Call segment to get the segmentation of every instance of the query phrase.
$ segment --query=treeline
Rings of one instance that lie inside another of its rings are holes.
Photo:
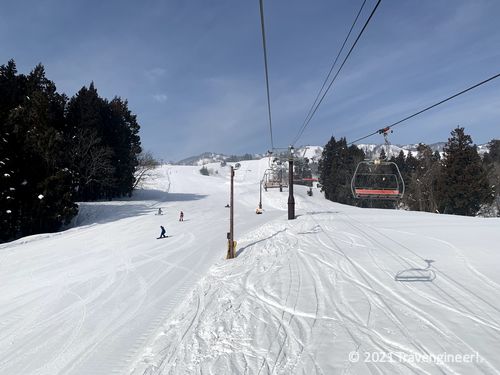
[[[12,59],[5,65],[0,66],[0,224],[0,241],[10,240],[31,234],[54,231],[70,221],[76,214],[78,209],[75,202],[102,199],[109,199],[131,194],[134,184],[134,172],[137,165],[137,157],[141,150],[137,118],[129,111],[127,102],[117,97],[110,101],[101,98],[93,84],[83,88],[71,98],[57,92],[55,84],[46,77],[44,68],[40,63],[28,75],[18,74],[15,63]]]
[[[318,164],[319,182],[326,199],[344,204],[355,205],[357,203],[352,195],[351,188],[351,180],[355,171],[357,164],[366,158],[364,152],[355,145],[347,146],[347,142],[344,137],[337,141],[333,136],[325,146]]]
[[[249,160],[253,160],[255,159],[254,155],[247,153],[241,156],[236,155],[232,155],[226,158],[225,161],[228,162],[236,162]]]
[[[412,210],[473,216],[481,212],[488,215],[500,215],[500,140],[492,140],[489,144],[489,151],[481,158],[470,136],[465,133],[464,128],[458,127],[451,132],[451,136],[445,146],[443,159],[438,151],[434,152],[425,144],[419,144],[416,157],[409,153],[406,157],[402,150],[397,157],[392,156],[389,160],[397,165],[402,175],[406,188],[404,196],[401,202],[357,200],[352,197],[351,188],[351,180],[358,163],[365,158],[364,152],[353,145],[348,148],[345,137],[338,140],[332,137],[325,147],[319,165],[320,183],[327,199],[341,203],[366,207],[389,208],[403,207]],[[386,159],[385,153],[381,152],[380,159]]]

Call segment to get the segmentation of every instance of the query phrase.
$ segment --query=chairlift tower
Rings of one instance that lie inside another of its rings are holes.
[[[289,187],[288,208],[288,220],[292,220],[295,219],[295,204],[293,192],[293,164],[294,150],[293,146],[289,146]]]
[[[228,248],[227,259],[232,259],[235,257],[234,240],[234,173],[234,168],[235,167],[231,166],[230,173],[231,173],[230,178],[231,178],[230,187],[230,226],[229,231],[227,234],[228,244]]]

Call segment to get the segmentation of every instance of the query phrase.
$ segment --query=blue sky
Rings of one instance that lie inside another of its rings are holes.
[[[48,78],[54,81],[59,91],[71,96],[93,80],[101,96],[109,98],[116,96],[128,99],[130,109],[139,117],[143,147],[162,160],[176,160],[205,151],[233,154],[264,152],[270,148],[258,0],[169,0],[121,1],[5,0],[0,13],[0,65],[14,58],[21,73],[28,73],[39,61],[45,66]],[[354,140],[480,81],[500,72],[500,0],[383,0],[375,15],[323,103],[297,144],[325,145],[331,135]],[[286,147],[295,137],[361,4],[362,0],[264,0],[265,9],[274,139],[275,146]],[[451,130],[458,125],[463,126],[477,144],[500,137],[500,78],[395,128],[391,139],[394,144],[446,141]],[[362,24],[377,1],[368,0],[361,18]],[[380,143],[384,140],[372,137],[367,142]]]

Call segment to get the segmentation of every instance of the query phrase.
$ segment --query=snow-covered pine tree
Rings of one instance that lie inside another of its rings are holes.
[[[491,203],[493,196],[486,169],[484,168],[476,147],[473,143],[470,135],[465,134],[464,128],[458,127],[452,131],[444,150],[445,154],[443,162],[442,172],[440,182],[440,196],[439,200],[440,212],[471,216],[476,215],[482,204]]]

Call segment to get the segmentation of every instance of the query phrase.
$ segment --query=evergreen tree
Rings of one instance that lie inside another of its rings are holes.
[[[98,94],[92,82],[87,90],[85,86],[68,102],[66,118],[68,129],[67,138],[72,150],[70,157],[74,171],[77,188],[76,199],[83,201],[105,198],[107,190],[111,189],[113,185],[114,166],[112,160],[113,152],[104,140],[106,117],[106,102]]]
[[[117,97],[110,102],[99,97],[93,83],[88,89],[84,87],[70,102],[65,95],[57,93],[54,83],[46,78],[44,68],[40,63],[26,76],[18,73],[15,64],[13,59],[0,68],[0,242],[30,234],[57,230],[77,213],[76,199],[86,200],[127,195],[131,193],[135,183],[134,173],[138,164],[137,156],[141,151],[137,118],[129,111],[127,102]]]
[[[117,196],[131,195],[135,181],[134,173],[138,165],[138,155],[142,152],[139,135],[139,125],[136,117],[128,108],[128,102],[124,101],[119,98],[114,98],[109,104],[110,118],[110,122],[107,127],[108,145],[112,148],[113,152],[112,162],[115,167],[114,179],[115,185],[108,195]]]
[[[205,176],[209,176],[209,172],[207,168],[205,167],[207,166],[202,166],[202,167],[199,171],[201,172],[199,173]]]
[[[491,140],[488,145],[489,151],[484,155],[483,162],[486,169],[487,169],[489,182],[490,186],[494,189],[494,204],[493,206],[496,211],[497,216],[500,216],[500,140]]]
[[[433,159],[435,161],[439,161],[441,160],[441,156],[438,150],[436,150],[435,152],[434,150]]]
[[[325,147],[323,151],[322,157],[319,163],[319,169],[320,173],[319,180],[325,193],[325,198],[341,203],[348,204],[355,204],[355,200],[352,196],[351,187],[351,181],[357,164],[364,159],[364,152],[354,145],[347,147],[347,142],[345,138],[342,138],[337,142],[333,136]]]
[[[403,150],[401,150],[396,158],[393,157],[392,156],[390,161],[395,163],[400,171],[402,174],[402,172],[405,168],[406,158],[404,153]]]
[[[139,125],[136,118],[128,108],[128,103],[116,97],[110,102],[104,99],[100,98],[92,82],[89,88],[83,87],[69,102],[67,111],[68,141],[72,146],[72,163],[75,168],[75,172],[77,188],[77,198],[81,200],[108,199],[131,194],[135,183],[134,173],[138,165],[137,157],[141,151],[139,133]]]
[[[493,196],[492,188],[489,186],[487,173],[477,152],[477,148],[472,142],[471,137],[464,132],[464,128],[458,127],[452,131],[444,150],[445,154],[443,162],[441,185],[440,211],[447,213],[472,216],[476,214],[482,204],[491,203]]]
[[[10,60],[7,64],[0,66],[0,176],[0,241],[9,239],[14,237],[19,230],[18,225],[21,220],[19,209],[20,202],[19,197],[19,183],[20,175],[18,158],[22,143],[22,139],[16,131],[16,123],[12,119],[13,115],[21,109],[21,103],[25,102],[26,94],[26,77],[22,75],[18,75],[16,66],[14,61]]]
[[[387,158],[386,153],[383,147],[380,152],[379,159],[381,160],[385,160]]]
[[[28,76],[15,76],[15,64],[10,61],[7,66],[2,68],[2,73],[6,71],[7,82],[2,80],[0,90],[13,91],[18,94],[15,98],[17,102],[12,100],[2,103],[2,131],[5,135],[5,146],[1,151],[2,168],[6,169],[3,176],[0,205],[2,228],[2,241],[34,233],[57,230],[61,224],[66,223],[76,214],[77,209],[72,199],[73,187],[71,183],[71,176],[65,156],[66,148],[63,137],[65,97],[57,93],[54,84],[45,77],[43,65],[37,65]]]
[[[334,152],[337,143],[334,137],[332,136],[323,149],[321,158],[318,163],[319,178],[319,182],[321,186],[321,190],[324,191],[325,198],[331,200],[330,193],[332,182],[332,177],[330,173],[331,166],[333,162],[334,158]]]
[[[403,167],[400,171],[402,175],[405,185],[407,187],[410,183],[412,174],[417,170],[419,163],[417,159],[413,156],[411,152],[409,152],[405,159],[405,161]]]

